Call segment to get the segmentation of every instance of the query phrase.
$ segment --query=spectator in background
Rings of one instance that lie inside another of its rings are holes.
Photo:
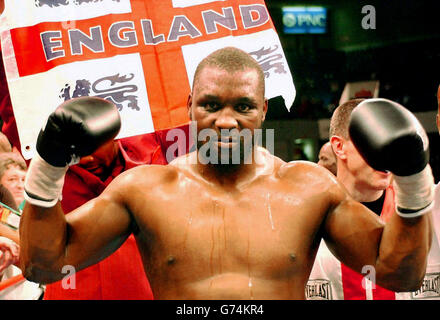
[[[5,189],[1,194],[1,214],[8,214],[10,210],[17,210],[24,201],[23,193],[24,177],[27,167],[25,161],[18,152],[11,152],[11,145],[8,140],[4,135],[0,135],[0,148],[5,151],[0,153],[0,190]],[[21,274],[21,270],[13,264],[18,263],[19,257],[18,251],[19,245],[19,237],[18,232],[6,224],[0,223],[0,256],[0,270],[0,281],[5,281]],[[44,289],[38,284],[30,281],[24,280],[0,291],[0,300],[35,300],[41,298]]]
[[[353,271],[338,261],[329,250],[322,240],[307,286],[309,290],[315,288],[318,284],[325,287],[325,299],[366,300],[399,300],[422,299],[440,299],[440,284],[437,279],[440,272],[440,201],[435,201],[432,216],[434,230],[431,247],[428,257],[427,271],[421,288],[413,292],[393,292],[379,286],[372,282],[365,281],[366,275],[370,275],[369,279],[374,280],[374,270],[368,270],[362,275]],[[332,117],[330,127],[330,141],[334,152],[337,158],[337,178],[346,188],[352,197],[362,203],[379,216],[386,223],[394,212],[395,202],[394,188],[391,183],[391,174],[375,170],[366,164],[350,140],[348,132],[349,119],[352,111],[363,99],[354,99],[348,101],[337,108]],[[440,189],[437,184],[435,199],[440,199]],[[313,298],[324,298],[317,293]],[[317,289],[308,292],[318,293]],[[439,89],[439,107],[440,105],[440,87]],[[440,119],[438,121],[440,133]]]
[[[0,282],[3,276],[3,271],[10,265],[18,261],[18,246],[19,238],[18,233],[7,226],[1,222],[0,223]],[[0,221],[3,221],[1,218],[3,213],[10,209],[17,210],[16,202],[13,196],[9,190],[2,184],[0,184]],[[7,153],[12,152],[12,148],[10,143],[6,136],[0,131],[0,153]]]
[[[27,169],[27,166],[23,158],[17,152],[13,152],[0,153],[0,183],[10,191],[14,198],[16,204],[19,209],[21,209],[23,204],[24,198],[24,181]]]
[[[329,170],[331,172],[336,176],[337,171],[336,162],[336,158],[331,146],[331,142],[326,142],[321,148],[318,156],[318,160],[317,164],[322,166]]]
[[[349,120],[351,113],[356,106],[365,99],[353,99],[342,104],[334,111],[330,125],[330,143],[336,159],[337,171],[337,178],[344,186],[352,197],[366,206],[380,217],[386,222],[394,211],[394,191],[391,185],[391,174],[377,171],[370,167],[363,159],[352,143],[348,131]],[[364,276],[352,270],[337,260],[326,246],[325,241],[321,242],[305,293],[309,293],[308,299],[359,300],[372,300],[395,299],[395,293],[376,285],[374,290],[365,284]],[[324,291],[313,290],[319,285],[325,287]]]
[[[5,205],[15,210],[19,209],[18,208],[16,205],[15,199],[14,198],[9,190],[1,184],[0,185],[0,199],[1,205]]]
[[[10,209],[14,210],[18,210],[18,207],[14,198],[12,194],[4,185],[0,183],[0,217],[9,213]],[[12,229],[5,223],[0,223],[0,236],[6,237],[12,240],[16,243],[19,243],[19,236],[17,231]],[[5,135],[0,131],[0,154],[5,153],[10,153],[12,150],[11,144]],[[0,218],[0,221],[4,221],[5,219]]]

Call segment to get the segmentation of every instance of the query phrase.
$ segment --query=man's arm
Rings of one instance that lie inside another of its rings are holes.
[[[358,151],[369,165],[376,170],[389,171],[393,174],[393,183],[395,191],[395,213],[385,227],[381,227],[379,222],[374,220],[374,214],[345,196],[336,197],[334,208],[327,218],[326,227],[330,245],[343,262],[360,272],[365,265],[375,266],[377,283],[396,291],[409,291],[418,289],[425,273],[427,258],[431,241],[431,230],[430,213],[433,202],[434,179],[429,164],[429,141],[425,131],[414,115],[402,106],[392,101],[384,99],[367,99],[359,104],[352,112],[349,125],[349,132],[351,140]]]
[[[34,156],[27,172],[24,186],[26,205],[20,223],[21,268],[24,276],[33,281],[43,283],[55,281],[62,277],[62,268],[67,264],[79,269],[83,268],[107,255],[117,248],[129,234],[130,217],[125,207],[116,179],[109,188],[96,199],[89,202],[65,216],[59,203],[65,176],[69,165],[77,163],[81,157],[91,154],[102,145],[114,138],[120,130],[121,120],[116,106],[106,100],[94,97],[82,97],[67,101],[59,106],[48,118],[44,127],[39,134],[36,145],[37,152]]]
[[[63,267],[69,265],[74,267],[78,271],[103,259],[115,251],[126,239],[132,231],[131,224],[131,217],[124,205],[119,192],[113,192],[120,189],[121,185],[117,182],[121,180],[116,178],[101,195],[66,215],[64,215],[59,202],[53,207],[45,208],[26,203],[20,223],[20,266],[25,277],[32,281],[40,283],[47,283],[59,280],[65,276],[62,272]]]
[[[346,195],[338,194],[338,204],[328,213],[325,223],[325,234],[324,238],[329,248],[340,261],[357,272],[366,274],[364,267],[373,266],[377,284],[394,291],[413,291],[419,288],[425,274],[427,258],[431,243],[430,214],[408,219],[394,213],[386,225],[381,222],[377,215],[361,204],[351,199]]]
[[[8,238],[2,237],[0,235],[0,279],[2,278],[2,274],[3,272],[9,265],[14,264],[18,262],[19,252],[18,245],[14,242]]]
[[[8,238],[12,240],[16,243],[19,244],[19,237],[18,232],[7,226],[1,223],[0,224],[0,236],[2,236]]]

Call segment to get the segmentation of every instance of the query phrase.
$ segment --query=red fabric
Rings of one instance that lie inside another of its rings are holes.
[[[0,117],[3,122],[1,130],[7,137],[12,145],[18,148],[18,150],[21,150],[20,145],[17,127],[15,121],[12,105],[9,93],[8,88],[7,82],[3,65],[3,61],[0,57]]]
[[[366,276],[354,271],[348,267],[341,263],[342,282],[344,294],[344,300],[366,300],[366,292],[362,285],[362,280]],[[386,223],[394,212],[394,190],[391,185],[386,189],[386,193],[384,203],[381,214],[381,219]],[[395,300],[395,292],[389,290],[381,287],[376,284],[376,288],[372,290],[373,300]]]
[[[158,164],[166,164],[166,151],[168,147],[177,142],[180,148],[185,154],[190,149],[191,143],[189,132],[189,125],[187,124],[172,129],[182,130],[185,134],[185,139],[178,139],[177,137],[169,141],[166,140],[166,136],[170,129],[159,130],[152,134],[147,134],[121,139],[123,141],[128,153],[135,164],[141,164],[143,156],[143,150],[137,150],[137,146],[141,145],[145,139],[147,143],[151,143],[153,137],[157,144],[154,151],[151,156],[151,163]],[[3,122],[1,130],[9,140],[11,144],[17,148],[21,153],[21,146],[20,141],[9,92],[3,65],[3,60],[0,55],[0,117]],[[175,153],[172,158],[176,157],[178,153]]]
[[[133,235],[131,235],[121,247],[110,256],[98,263],[76,273],[76,289],[62,289],[61,281],[47,285],[44,300],[51,300],[130,300],[153,299],[152,292],[144,272],[141,258]],[[63,210],[67,213],[91,199],[99,195],[114,178],[123,171],[142,164],[168,164],[163,151],[174,141],[166,142],[162,140],[166,135],[166,130],[160,134],[156,133],[121,139],[119,145],[121,156],[113,170],[112,175],[103,182],[94,175],[78,166],[72,166],[67,173],[64,184],[62,204]],[[184,131],[188,132],[188,126],[180,128]]]
[[[366,290],[362,286],[362,281],[365,276],[358,273],[341,263],[342,280],[344,295],[344,300],[366,300]],[[376,284],[375,289],[372,289],[372,295],[373,300],[395,300],[395,292],[391,291],[387,289],[383,288]]]

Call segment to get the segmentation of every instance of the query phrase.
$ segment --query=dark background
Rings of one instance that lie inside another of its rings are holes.
[[[273,122],[275,129],[286,120],[294,124],[315,122],[319,119],[328,119],[337,105],[346,82],[355,81],[380,80],[379,97],[390,99],[400,103],[416,114],[420,112],[437,111],[436,93],[440,82],[440,3],[436,1],[408,1],[386,0],[360,1],[348,0],[294,1],[266,0],[266,4],[281,41],[294,81],[297,93],[294,104],[289,112],[285,107],[282,99],[272,99],[267,117],[269,123]],[[317,5],[327,7],[327,23],[328,29],[326,34],[284,34],[282,22],[282,6],[295,6]],[[319,148],[326,140],[321,138],[316,134],[307,133],[301,134],[292,129],[292,141],[302,138],[313,138],[315,147],[312,156],[306,156],[301,152],[302,144],[292,142],[279,149],[279,156],[287,161],[300,158],[316,161]],[[432,129],[435,118],[434,114],[431,123],[423,123],[429,134],[431,149],[431,164],[437,182],[440,177],[440,141],[438,132]],[[376,11],[376,29],[363,30],[361,23],[363,17],[362,8],[366,5],[373,5]],[[288,151],[284,149],[298,149]]]

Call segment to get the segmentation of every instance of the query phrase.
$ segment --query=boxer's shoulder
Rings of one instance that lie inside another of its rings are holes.
[[[173,166],[165,165],[142,165],[133,168],[122,173],[116,177],[114,182],[120,187],[125,187],[134,186],[135,188],[142,187],[156,186],[160,184],[164,184],[169,183],[176,180],[179,174],[179,169]]]
[[[310,181],[312,179],[317,180],[331,184],[337,184],[336,177],[330,172],[328,170],[317,164],[309,161],[290,161],[280,166],[280,167],[277,173],[280,179],[306,179],[306,181]]]
[[[345,193],[343,188],[334,175],[327,169],[312,162],[306,161],[291,161],[280,167],[277,173],[278,180],[285,186],[286,190],[290,190],[290,192],[299,192],[303,198],[314,197],[319,194],[322,199],[326,199],[331,202],[336,203],[345,197]]]
[[[178,157],[171,161],[168,166],[173,167],[178,170],[186,168],[192,164],[196,164],[197,162],[197,152],[192,152]]]

